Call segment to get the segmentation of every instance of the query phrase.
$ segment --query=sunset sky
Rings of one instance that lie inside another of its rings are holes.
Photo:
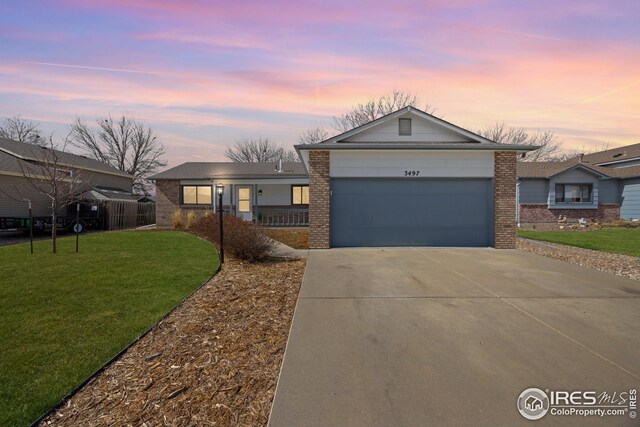
[[[306,1],[87,0],[41,1],[0,1],[0,117],[18,115],[41,123],[44,131],[64,135],[75,116],[93,121],[98,115],[130,113],[156,130],[168,150],[169,167],[187,161],[222,161],[225,146],[242,137],[268,137],[285,146],[293,145],[303,130],[320,125],[330,127],[332,116],[347,111],[352,105],[397,89],[415,93],[435,108],[436,115],[473,131],[501,120],[508,125],[555,131],[566,147],[592,149],[607,143],[612,147],[640,142],[640,1],[543,1],[456,1],[360,1],[330,0]]]

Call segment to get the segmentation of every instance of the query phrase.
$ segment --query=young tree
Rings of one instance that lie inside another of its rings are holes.
[[[327,139],[329,134],[323,127],[319,126],[312,129],[308,129],[299,136],[298,141],[299,144],[313,144],[321,142]]]
[[[51,201],[52,235],[52,252],[57,253],[57,215],[59,211],[75,201],[77,196],[87,191],[93,187],[92,183],[85,181],[81,170],[68,165],[65,161],[65,154],[69,139],[65,138],[61,146],[54,144],[53,136],[49,136],[46,146],[32,148],[31,160],[16,159],[22,175],[33,189],[47,198]]]
[[[108,164],[135,177],[133,191],[138,194],[149,194],[151,185],[146,178],[157,171],[161,167],[167,164],[162,158],[166,151],[164,146],[159,140],[153,131],[141,122],[124,115],[116,121],[111,117],[97,119],[97,133],[78,117],[71,125],[71,134],[72,144],[88,153],[91,157]]]
[[[364,103],[358,103],[347,113],[333,117],[333,128],[340,133],[348,131],[362,125],[407,106],[415,106],[419,104],[420,100],[418,96],[412,93],[395,90],[392,93],[384,95],[376,99],[371,99]],[[433,113],[433,109],[428,103],[424,108],[424,112]]]
[[[282,147],[276,145],[270,139],[261,137],[256,139],[245,138],[241,140],[237,140],[233,146],[228,146],[224,155],[230,160],[236,162],[250,163],[261,162],[276,162],[280,159],[286,162],[294,162],[299,161],[297,154],[291,150],[286,150]]]
[[[38,124],[32,121],[16,116],[5,118],[0,126],[0,137],[11,139],[19,142],[37,145],[47,145],[47,140],[42,135]]]
[[[558,161],[561,151],[561,144],[556,137],[553,131],[546,130],[538,130],[534,132],[529,132],[522,128],[514,128],[506,127],[504,123],[498,122],[493,125],[479,131],[478,134],[488,139],[498,143],[537,146],[541,148],[526,154],[524,161]]]

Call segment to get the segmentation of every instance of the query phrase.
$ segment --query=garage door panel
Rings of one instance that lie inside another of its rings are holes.
[[[332,188],[331,207],[331,232],[332,246],[490,246],[492,242],[492,214],[491,181],[486,179],[333,179],[331,183]]]

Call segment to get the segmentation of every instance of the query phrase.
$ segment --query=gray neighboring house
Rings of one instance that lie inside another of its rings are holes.
[[[149,177],[156,183],[156,222],[159,227],[171,227],[173,214],[179,210],[184,214],[194,212],[198,218],[209,210],[217,210],[217,198],[214,193],[214,186],[219,183],[225,186],[223,198],[223,209],[245,220],[273,226],[303,226],[308,224],[309,189],[307,173],[302,163],[296,162],[270,163],[204,162],[188,162]]]
[[[22,198],[32,200],[33,217],[47,217],[51,215],[51,203],[49,199],[32,188],[22,173],[19,162],[34,163],[44,158],[43,150],[49,149],[0,137],[0,218],[19,217],[26,217],[28,213],[28,203],[18,199]],[[85,182],[94,188],[81,197],[86,198],[95,196],[95,200],[99,201],[108,200],[131,200],[132,185],[134,177],[99,161],[78,155],[65,152],[61,158],[61,165],[82,170]],[[67,211],[66,207],[59,211],[57,215],[65,215]]]
[[[640,144],[635,144],[581,156],[562,162],[517,162],[517,176],[518,224],[524,228],[554,228],[562,217],[568,223],[577,222],[582,218],[592,222],[610,222],[622,219],[629,220],[640,220]]]

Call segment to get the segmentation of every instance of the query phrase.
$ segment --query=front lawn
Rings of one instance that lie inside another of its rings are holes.
[[[28,425],[193,291],[216,270],[218,262],[214,247],[209,243],[190,234],[166,231],[127,231],[81,235],[79,255],[75,253],[75,237],[59,238],[58,255],[50,254],[50,241],[34,242],[35,255],[30,255],[28,243],[0,248],[0,389],[0,425]]]
[[[518,236],[530,239],[538,240],[596,250],[640,257],[640,228],[605,228],[603,229],[588,231],[544,231],[522,230],[518,230]]]

